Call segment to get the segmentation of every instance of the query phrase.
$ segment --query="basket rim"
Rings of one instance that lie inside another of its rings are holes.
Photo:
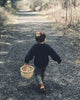
[[[29,73],[34,71],[34,67],[29,65],[29,66],[33,68],[32,71],[27,72],[22,70],[22,69],[24,66],[24,64],[21,68],[20,66],[20,71],[24,73]],[[27,67],[27,66],[26,65],[26,67]]]

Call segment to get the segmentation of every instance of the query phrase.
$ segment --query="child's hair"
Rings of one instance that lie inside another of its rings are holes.
[[[35,35],[35,38],[37,42],[43,42],[45,40],[46,36],[46,34],[45,33],[41,31],[37,31]]]

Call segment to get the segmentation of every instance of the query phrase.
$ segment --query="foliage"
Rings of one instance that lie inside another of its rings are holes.
[[[60,19],[56,19],[58,18],[62,19],[63,22],[64,20],[65,25],[69,27],[75,27],[79,20],[80,20],[79,9],[77,8],[80,8],[79,6],[80,4],[80,0],[49,0],[46,2],[44,2],[43,7],[43,9],[48,9],[46,10],[50,9],[51,12],[49,12],[50,16],[49,14],[50,18],[52,18],[52,20],[56,20],[56,22]],[[59,14],[61,10],[63,11],[64,15],[62,14],[61,16],[61,14],[57,16],[56,17],[57,12]]]
[[[10,0],[11,2],[11,4],[12,8],[17,9],[17,2],[22,0]]]
[[[6,20],[7,22],[8,17],[7,12],[6,13],[5,8],[1,7],[0,8],[0,26],[6,25],[5,24]]]
[[[1,6],[5,6],[5,5],[7,2],[7,0],[1,0],[0,3]]]
[[[70,26],[75,26],[77,23],[79,19],[77,13],[78,9],[77,11],[77,6],[78,6],[80,2],[77,0],[64,0],[63,5],[62,3],[63,10],[65,7],[66,11],[66,20],[65,21],[67,26],[72,27]]]
[[[11,2],[11,3],[9,6],[7,2],[8,0],[4,0],[0,0],[0,6],[6,7],[5,8],[8,12],[15,13],[15,10],[19,8],[17,7],[20,6],[20,9],[27,1],[27,5],[25,6],[28,6],[34,11],[38,9],[38,11],[43,10],[41,9],[45,9],[49,10],[47,9],[53,8],[53,11],[55,11],[55,7],[61,6],[63,8],[61,9],[65,11],[65,15],[61,17],[64,17],[65,23],[67,26],[73,26],[71,25],[75,26],[77,22],[78,22],[80,18],[79,19],[78,13],[79,9],[78,11],[78,7],[80,4],[80,0],[9,0]],[[0,23],[2,23],[3,22],[4,24],[4,19],[5,21],[6,17],[2,17],[4,18],[1,17],[6,15],[4,14],[3,16],[3,14],[0,10]],[[54,16],[57,11],[56,9],[56,12],[52,12],[51,16],[52,14],[53,18]],[[2,19],[2,22],[1,21]]]
[[[7,24],[7,23],[11,18],[13,14],[16,14],[16,10],[12,8],[10,2],[9,3],[7,2],[4,7],[0,7],[0,26],[3,26]]]
[[[48,9],[49,7],[49,3],[44,3],[42,8],[44,9]]]
[[[35,10],[35,8],[39,6],[40,6],[40,11],[42,8],[42,1],[40,0],[29,0],[29,6],[34,12]]]
[[[8,13],[16,15],[17,13],[17,11],[11,7],[11,4],[9,4],[11,3],[7,4],[6,3],[5,8]]]
[[[63,5],[62,3],[63,8],[67,8],[71,6],[74,6],[75,7],[80,5],[80,0],[63,0]]]

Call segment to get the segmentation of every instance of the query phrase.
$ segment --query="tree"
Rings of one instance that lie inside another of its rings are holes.
[[[28,2],[30,7],[34,12],[35,10],[35,8],[39,6],[40,6],[40,11],[42,8],[42,0],[29,0],[29,2]]]
[[[11,4],[12,8],[17,9],[17,2],[22,0],[11,0]]]
[[[63,8],[67,9],[66,10],[66,15],[65,22],[68,27],[73,26],[75,26],[77,24],[78,20],[77,12],[78,12],[76,9],[79,4],[78,0],[62,0],[65,2],[63,4]]]
[[[7,2],[7,0],[1,0],[0,3],[0,5],[4,7]]]

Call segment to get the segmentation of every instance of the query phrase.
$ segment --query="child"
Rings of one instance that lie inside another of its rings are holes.
[[[45,90],[44,84],[43,84],[45,69],[46,71],[46,67],[48,64],[49,60],[48,56],[52,56],[51,57],[53,60],[58,62],[58,64],[61,63],[61,60],[59,56],[53,49],[54,48],[52,48],[47,44],[45,44],[46,40],[46,34],[45,33],[41,31],[37,31],[35,37],[35,38],[37,42],[36,44],[32,46],[32,47],[27,54],[25,58],[25,62],[27,65],[28,66],[29,61],[33,59],[34,56],[34,63],[36,67],[35,68],[35,74],[38,82],[40,86],[40,90],[43,91]]]

